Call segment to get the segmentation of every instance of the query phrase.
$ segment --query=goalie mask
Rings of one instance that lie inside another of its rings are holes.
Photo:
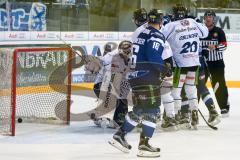
[[[118,47],[119,54],[121,54],[125,56],[129,56],[132,52],[132,42],[125,40],[121,42],[120,43]]]

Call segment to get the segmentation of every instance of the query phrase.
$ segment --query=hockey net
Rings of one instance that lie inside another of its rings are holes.
[[[49,48],[43,47],[39,48],[33,47],[35,48],[8,48],[0,49],[0,123],[0,134],[9,135],[15,135],[15,122],[21,120],[24,122],[30,122],[56,124],[69,124],[70,118],[71,85],[71,73],[72,63],[71,65],[72,54],[71,49],[55,47]]]

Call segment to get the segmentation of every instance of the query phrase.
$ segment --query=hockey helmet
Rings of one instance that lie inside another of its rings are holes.
[[[139,8],[141,9],[136,9],[133,13],[133,20],[134,22],[138,27],[142,25],[147,22],[147,10],[146,12],[145,8]]]
[[[185,18],[188,14],[188,9],[181,4],[177,4],[172,8],[174,20],[180,20]]]
[[[163,18],[163,24],[164,26],[170,22],[171,22],[171,17],[169,15],[165,15]]]
[[[216,17],[216,13],[212,10],[208,10],[204,13],[204,17],[209,16],[211,16]]]
[[[163,19],[163,14],[162,10],[156,9],[152,9],[148,14],[148,22],[151,23],[158,23],[156,24],[162,23]]]
[[[216,14],[213,10],[207,10],[204,14],[204,19],[208,16],[212,16],[213,18],[213,22],[215,25],[217,21]]]

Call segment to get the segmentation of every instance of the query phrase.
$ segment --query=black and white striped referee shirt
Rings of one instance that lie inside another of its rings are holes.
[[[216,49],[210,51],[209,54],[210,55],[205,55],[208,62],[209,61],[215,61],[222,60],[223,58],[223,52],[226,50],[227,46],[226,37],[224,32],[221,28],[214,26],[214,28],[213,29],[209,31],[209,33],[208,37],[201,40],[203,50],[204,48],[208,48],[209,45],[215,45],[216,47]]]

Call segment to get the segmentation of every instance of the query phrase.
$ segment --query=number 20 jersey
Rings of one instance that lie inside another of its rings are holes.
[[[178,67],[185,67],[200,66],[199,57],[199,51],[200,39],[198,38],[204,38],[208,36],[208,28],[204,25],[201,23],[199,23],[192,19],[188,18],[185,19],[171,22],[166,25],[162,31],[166,39],[169,43],[171,47],[173,53],[173,57]]]

